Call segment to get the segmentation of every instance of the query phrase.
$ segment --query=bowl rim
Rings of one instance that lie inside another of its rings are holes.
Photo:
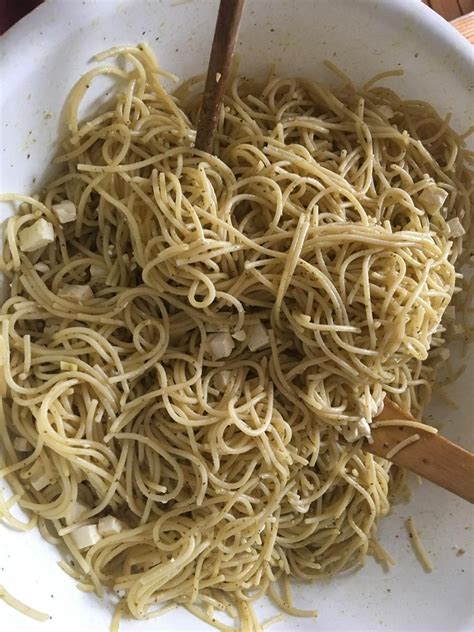
[[[422,1],[390,0],[383,0],[383,4],[377,0],[363,0],[373,4],[375,8],[396,16],[397,15],[405,20],[411,17],[415,26],[427,28],[438,38],[438,44],[445,44],[474,67],[474,46],[447,20]],[[0,36],[0,47],[6,51],[1,50],[1,64],[7,57],[8,49],[12,44],[12,40],[24,39],[28,41],[32,26],[36,28],[41,25],[45,36],[50,28],[54,28],[52,18],[59,14],[62,6],[67,8],[68,19],[73,19],[75,14],[80,15],[85,9],[93,11],[97,4],[97,0],[83,0],[79,3],[68,0],[44,0],[44,2],[36,7],[13,25]],[[164,0],[172,5],[173,0]],[[99,11],[103,11],[103,7]]]

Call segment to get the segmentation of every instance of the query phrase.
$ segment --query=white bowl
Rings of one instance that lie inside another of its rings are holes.
[[[99,1],[49,0],[9,31],[2,39],[0,57],[2,68],[2,130],[0,163],[1,191],[32,192],[35,179],[41,179],[55,148],[62,104],[72,84],[85,71],[92,54],[114,45],[149,40],[164,67],[184,78],[205,71],[218,1],[103,0]],[[329,76],[322,62],[327,57],[343,68],[356,81],[363,81],[379,71],[402,67],[407,75],[386,82],[404,95],[428,100],[443,112],[453,111],[455,127],[462,129],[473,123],[469,90],[473,75],[473,49],[450,25],[417,1],[278,0],[247,0],[239,44],[242,74],[261,75],[276,61],[279,73],[326,80]],[[381,541],[398,562],[387,574],[371,559],[361,571],[296,589],[297,605],[320,610],[320,620],[288,618],[271,629],[276,631],[341,631],[466,631],[473,628],[472,603],[471,511],[468,504],[426,483],[416,488],[409,505],[398,505],[380,527]],[[108,629],[112,607],[94,596],[75,589],[74,582],[57,567],[59,553],[35,532],[20,534],[2,528],[0,535],[0,583],[18,598],[53,616],[44,625],[25,618],[0,602],[0,628],[5,632],[24,630],[64,631]],[[468,420],[474,408],[473,391],[468,372],[450,388],[450,395],[462,403],[458,411],[439,403],[432,406],[433,418],[442,424],[443,434],[472,448],[472,430]],[[208,626],[179,609],[154,622],[123,622],[121,630],[157,630],[163,631],[208,630]],[[412,514],[436,568],[427,576],[415,558],[403,525],[405,517]],[[266,603],[257,606],[258,617],[264,620],[274,609]],[[456,546],[467,550],[466,554],[458,557]],[[11,211],[3,205],[0,220]]]

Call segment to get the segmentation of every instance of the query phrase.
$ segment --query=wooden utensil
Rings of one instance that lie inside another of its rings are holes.
[[[474,503],[474,455],[440,436],[421,429],[396,424],[391,426],[375,427],[372,434],[373,443],[365,443],[364,450],[386,459],[388,454],[392,462],[405,467],[440,486]],[[218,121],[219,111],[227,85],[243,9],[244,0],[221,0],[213,40],[195,145],[199,149],[213,154],[214,138]],[[386,400],[383,411],[374,421],[415,420],[408,414],[403,411],[390,400]],[[396,445],[419,434],[419,439],[392,455],[390,453]]]
[[[229,76],[244,4],[244,0],[221,0],[215,29],[205,86],[195,146],[199,149],[213,154],[214,138],[217,127],[220,107],[226,89]]]
[[[364,446],[365,450],[375,455],[386,458],[394,447],[402,441],[417,434],[420,438],[402,449],[389,459],[394,463],[410,470],[430,481],[473,503],[474,503],[474,454],[451,442],[440,435],[431,433],[418,427],[414,428],[397,424],[388,426],[375,427],[372,432],[373,443],[366,442]],[[396,404],[386,398],[383,411],[375,418],[375,422],[406,420],[414,421],[413,417],[399,408]]]

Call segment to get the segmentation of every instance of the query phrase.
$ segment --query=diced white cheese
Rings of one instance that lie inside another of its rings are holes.
[[[422,191],[419,197],[419,201],[427,212],[428,214],[433,214],[440,210],[448,196],[448,192],[441,188],[434,185],[430,185]]]
[[[71,532],[71,536],[75,544],[79,550],[85,549],[90,547],[100,541],[101,537],[99,533],[96,525],[85,525],[78,528]]]
[[[371,432],[370,427],[368,423],[363,416],[358,422],[354,424],[352,423],[342,427],[342,433],[346,441],[353,442],[357,440],[363,436],[367,437],[371,437]]]
[[[80,303],[86,301],[94,297],[92,290],[89,285],[64,284],[58,291],[58,296],[69,299],[75,300]]]
[[[106,279],[108,275],[108,271],[106,269],[101,266],[95,264],[91,264],[90,267],[90,271],[91,279],[95,282],[105,282]]]
[[[78,366],[77,364],[65,361],[60,361],[60,366],[61,370],[66,371],[76,371],[78,370]]]
[[[444,315],[446,322],[454,322],[456,317],[456,313],[455,306],[451,305],[446,308]]]
[[[455,238],[463,236],[465,233],[464,227],[463,227],[461,222],[460,222],[459,218],[455,217],[448,221],[447,224],[449,232],[450,237]]]
[[[31,484],[36,491],[40,491],[52,483],[49,476],[44,472],[36,476],[33,475],[31,479]]]
[[[218,372],[214,377],[214,382],[217,388],[223,391],[229,383],[231,379],[232,375],[231,371],[224,370]]]
[[[113,516],[110,515],[100,519],[98,525],[98,531],[101,536],[108,536],[120,533],[123,529],[123,523],[119,520]]]
[[[42,273],[48,272],[50,268],[49,267],[46,263],[42,262],[39,262],[34,265],[34,269],[39,272]]]
[[[373,396],[369,393],[368,398],[367,407],[369,412],[372,417],[376,415],[379,408],[379,402],[376,401]],[[365,405],[366,401],[365,400],[365,395],[361,400],[362,405]]]
[[[52,224],[43,218],[40,218],[30,226],[22,229],[19,234],[20,249],[24,252],[31,252],[39,249],[54,241],[54,229]]]
[[[215,360],[219,359],[224,358],[229,356],[234,348],[235,344],[234,341],[229,333],[218,333],[209,335],[207,340],[208,350]]]
[[[365,436],[367,437],[371,435],[371,431],[370,426],[367,421],[363,416],[359,421],[358,424],[358,428],[359,436]]]
[[[68,223],[76,219],[77,213],[76,205],[72,202],[68,200],[64,200],[57,204],[52,205],[52,209],[58,219],[59,223]]]
[[[389,120],[390,119],[394,116],[394,112],[392,108],[388,105],[379,105],[378,108],[379,113],[387,119]]]
[[[16,437],[13,442],[13,446],[16,451],[21,452],[26,452],[30,451],[31,447],[29,443],[25,438],[21,437]]]
[[[81,520],[81,516],[89,509],[86,505],[79,501],[75,502],[69,510],[68,514],[68,518],[73,522],[78,522]]]
[[[381,396],[378,402],[377,403],[377,409],[374,416],[378,416],[382,411],[384,407],[384,401],[386,396],[386,392],[382,392]]]
[[[264,347],[269,344],[269,337],[267,331],[261,321],[258,321],[257,323],[246,328],[246,338],[248,347],[251,351],[255,351]]]
[[[246,332],[242,329],[232,334],[232,337],[238,341],[244,341],[246,338]]]

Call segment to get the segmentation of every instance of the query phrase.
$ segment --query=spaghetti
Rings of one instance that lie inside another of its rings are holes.
[[[443,345],[442,317],[456,290],[455,262],[463,262],[463,234],[470,229],[471,172],[465,143],[427,103],[405,100],[372,82],[358,91],[346,77],[336,91],[306,80],[270,78],[263,87],[237,78],[224,101],[213,156],[193,148],[199,109],[198,81],[186,82],[171,96],[159,81],[160,70],[148,46],[115,49],[98,56],[99,61],[118,56],[124,63],[101,66],[85,74],[72,90],[67,105],[68,133],[58,159],[62,171],[36,196],[2,196],[20,207],[7,225],[2,267],[10,282],[10,293],[1,310],[2,412],[0,430],[6,462],[0,473],[13,488],[14,498],[49,539],[65,544],[75,564],[63,566],[87,590],[112,589],[121,597],[113,626],[123,614],[143,619],[178,603],[220,629],[257,629],[251,602],[268,593],[287,614],[316,616],[316,611],[302,612],[292,603],[288,581],[280,598],[273,584],[280,579],[327,577],[362,564],[367,553],[382,550],[374,538],[378,519],[388,513],[391,497],[404,481],[402,472],[360,449],[386,394],[418,418],[430,394],[436,363],[428,351]],[[92,81],[105,74],[118,83],[113,101],[82,123],[79,106]],[[10,501],[0,502],[2,514],[14,525]]]
[[[38,621],[43,622],[49,619],[49,615],[41,612],[29,606],[28,606],[11,595],[4,587],[0,585],[0,599],[19,612],[29,617]]]
[[[414,443],[420,439],[420,434],[414,434],[398,442],[389,452],[388,451],[386,456],[387,460],[392,460],[395,455],[408,446]]]
[[[426,572],[429,573],[433,571],[433,566],[425,549],[421,542],[418,532],[414,524],[412,517],[409,517],[406,521],[405,525],[407,529],[412,545],[412,547],[418,559]]]

